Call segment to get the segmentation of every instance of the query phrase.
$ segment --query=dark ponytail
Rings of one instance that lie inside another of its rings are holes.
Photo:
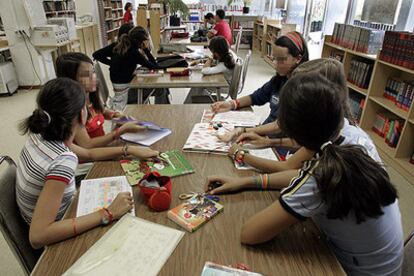
[[[66,141],[72,134],[73,124],[74,120],[80,120],[79,116],[85,104],[85,93],[80,84],[68,78],[57,78],[46,83],[40,91],[37,97],[37,107],[29,117],[20,123],[19,128],[22,134],[27,134],[28,132],[41,135],[45,140],[52,141]]]
[[[285,85],[281,91],[278,118],[279,125],[283,132],[302,146],[318,153],[315,168],[312,173],[316,180],[323,200],[327,208],[327,217],[331,219],[342,219],[350,215],[354,216],[358,224],[369,218],[374,218],[383,214],[382,207],[393,203],[397,197],[397,191],[391,183],[388,175],[383,166],[371,158],[367,153],[366,149],[358,145],[338,145],[344,116],[339,87],[318,73],[310,72],[311,73],[294,75]]]
[[[211,39],[209,44],[209,48],[212,53],[216,53],[220,57],[219,61],[224,63],[225,67],[229,69],[233,69],[235,66],[235,61],[233,55],[231,54],[229,46],[227,40],[222,36],[216,36]]]
[[[149,39],[148,34],[145,29],[139,26],[132,28],[128,33],[121,35],[116,46],[114,47],[113,52],[118,55],[123,56],[132,48],[136,48],[137,49],[141,46],[144,41]]]

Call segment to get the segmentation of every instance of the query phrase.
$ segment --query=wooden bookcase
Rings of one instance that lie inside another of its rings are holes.
[[[149,12],[150,14],[150,23],[149,30],[152,40],[154,48],[154,52],[157,52],[160,48],[161,41],[162,41],[165,36],[166,27],[168,27],[169,23],[169,18],[168,14],[163,14],[163,9],[155,8],[151,8]]]
[[[240,29],[241,26],[242,28],[242,37],[240,45],[240,49],[251,49],[252,47],[253,41],[254,25],[256,21],[258,18],[258,16],[248,15],[230,15],[225,17],[229,20],[229,24],[232,31],[232,34],[234,42]]]
[[[263,35],[265,32],[265,26],[264,22],[256,21],[254,22],[253,35],[253,39],[252,48],[253,52],[255,52],[261,55],[262,55],[263,45]]]
[[[102,0],[103,2],[103,9],[104,19],[105,23],[104,23],[107,39],[109,44],[116,41],[118,32],[119,29],[122,24],[123,16],[123,11],[124,11],[123,7],[122,0]]]
[[[365,97],[365,101],[360,122],[360,126],[371,136],[385,162],[394,168],[414,185],[414,164],[408,163],[414,151],[414,104],[411,104],[410,109],[406,111],[398,107],[390,100],[383,96],[388,78],[395,77],[405,80],[414,80],[414,70],[409,69],[379,60],[376,55],[369,55],[344,48],[335,44],[331,43],[331,36],[325,36],[325,40],[322,53],[322,57],[329,57],[333,53],[339,53],[343,55],[343,62],[346,76],[348,76],[351,59],[357,59],[367,62],[371,62],[374,64],[368,88],[364,89],[358,87],[348,82],[348,86],[350,94],[357,93]],[[380,112],[389,112],[405,122],[397,145],[394,149],[384,142],[384,138],[375,133],[372,129],[376,116]]]
[[[76,17],[75,0],[43,0],[43,7],[47,18],[60,17],[72,17],[76,22]]]
[[[146,29],[148,28],[148,24],[149,14],[147,10],[146,6],[139,6],[137,12],[136,21],[136,25],[139,26],[140,26]]]

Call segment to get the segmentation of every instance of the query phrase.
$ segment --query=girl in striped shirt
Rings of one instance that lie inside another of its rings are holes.
[[[122,151],[125,155],[130,154],[144,158],[158,155],[156,151],[134,147],[107,148],[98,150],[81,148],[72,143],[75,133],[85,124],[87,117],[87,112],[85,104],[85,93],[79,84],[67,78],[58,78],[45,84],[37,98],[37,108],[30,117],[21,123],[20,128],[23,134],[29,133],[29,137],[22,151],[18,162],[16,188],[16,200],[21,214],[25,221],[30,225],[29,238],[32,245],[36,249],[74,236],[102,224],[107,224],[114,219],[118,219],[132,208],[134,202],[130,193],[120,193],[108,208],[78,218],[61,220],[74,195],[75,189],[74,172],[78,163],[78,158],[82,160],[99,160],[117,157]]]

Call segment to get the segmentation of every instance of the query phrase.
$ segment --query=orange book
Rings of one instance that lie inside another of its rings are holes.
[[[204,224],[211,219],[216,215],[223,210],[223,206],[220,204],[208,198],[203,195],[195,195],[194,197],[172,209],[168,211],[168,217],[176,223],[185,229],[190,232],[194,232]]]

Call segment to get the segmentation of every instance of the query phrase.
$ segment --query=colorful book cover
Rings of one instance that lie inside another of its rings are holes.
[[[157,171],[160,175],[165,176],[174,177],[187,174],[194,173],[194,170],[182,153],[178,150],[171,150],[173,151],[168,151],[161,154],[161,157],[156,160],[147,161],[135,160],[122,160],[120,161],[122,169],[123,169],[130,185],[137,185],[144,175],[151,172]]]
[[[204,266],[202,271],[201,276],[264,276],[261,274],[257,273],[240,269],[235,268],[218,264],[211,262],[206,262]]]
[[[217,202],[213,201],[201,194],[200,194],[193,197],[187,201],[168,211],[168,218],[172,220],[179,225],[185,229],[190,232],[194,232],[204,224],[211,219],[216,215],[223,210],[223,206]]]
[[[234,129],[234,125],[224,124],[220,124],[220,127],[214,126],[214,124],[208,123],[198,123],[194,125],[193,129],[188,138],[184,146],[183,145],[183,150],[190,151],[208,153],[226,154],[230,148],[230,143],[222,142],[218,137],[218,136]]]

